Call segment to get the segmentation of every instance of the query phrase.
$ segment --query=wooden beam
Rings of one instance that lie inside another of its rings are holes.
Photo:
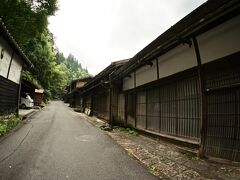
[[[18,117],[19,115],[19,108],[20,102],[19,104],[21,94],[22,80],[22,79],[23,65],[22,63],[22,67],[20,75],[20,79],[18,89],[17,105],[17,108],[16,113]]]
[[[9,74],[10,72],[11,66],[13,59],[14,54],[14,50],[13,49],[12,53],[9,66],[7,76],[7,80],[9,78]]]
[[[157,81],[159,78],[159,67],[158,58],[156,58],[156,62],[157,72]]]
[[[201,111],[201,131],[200,129],[201,139],[199,152],[199,156],[202,157],[204,156],[204,147],[206,138],[207,126],[207,106],[206,97],[206,93],[205,88],[206,90],[206,85],[205,79],[203,73],[202,65],[201,62],[201,58],[199,49],[197,40],[194,36],[193,38],[193,41],[195,52],[196,57],[197,61],[198,70],[198,74],[200,89],[200,93]]]

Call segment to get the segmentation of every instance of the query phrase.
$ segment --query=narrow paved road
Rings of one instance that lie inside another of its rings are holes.
[[[127,153],[102,131],[93,126],[83,119],[76,113],[72,111],[60,101],[54,101],[46,108],[31,117],[27,123],[14,133],[10,134],[7,138],[0,139],[0,179],[5,180],[43,180],[62,180],[70,179],[74,180],[103,179],[122,179],[126,180],[135,179],[139,180],[144,179],[148,180],[157,179],[153,176],[135,160],[127,155]]]

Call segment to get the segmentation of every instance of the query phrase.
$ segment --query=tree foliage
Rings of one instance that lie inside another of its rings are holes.
[[[48,22],[47,19],[49,15],[53,15],[57,8],[56,0],[1,0],[0,7],[0,16],[3,22],[4,22],[8,29],[21,46],[25,46],[28,42],[31,39],[35,38],[35,37],[40,35],[47,27]]]
[[[48,17],[54,14],[57,9],[57,0],[2,0],[0,4],[0,16],[10,32],[16,40],[35,67],[31,69],[25,69],[23,73],[24,77],[45,89],[46,95],[47,98],[56,97],[64,91],[64,86],[71,80],[87,76],[89,76],[88,71],[84,69],[75,57],[71,53],[66,59],[62,53],[57,51],[54,47],[54,40],[53,36],[49,31],[47,27],[48,23]]]
[[[81,64],[79,62],[74,56],[75,55],[69,54],[67,58],[64,57],[63,53],[58,53],[57,58],[57,62],[61,65],[68,71],[67,76],[68,81],[70,81],[74,79],[82,78],[88,76],[89,76],[88,70],[83,68]]]

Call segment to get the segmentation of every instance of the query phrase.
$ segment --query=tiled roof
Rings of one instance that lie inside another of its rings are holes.
[[[0,18],[0,33],[1,33],[0,35],[4,37],[8,42],[10,45],[16,52],[26,63],[27,65],[32,66],[33,66],[31,62],[26,56],[15,40],[7,29],[5,25],[4,24]]]

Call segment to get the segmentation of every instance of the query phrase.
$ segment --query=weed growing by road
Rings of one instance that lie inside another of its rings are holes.
[[[151,167],[148,167],[150,171],[153,171],[153,173],[156,169],[157,168],[153,165],[149,166]]]
[[[22,118],[13,114],[11,114],[7,116],[0,116],[0,136],[1,136],[7,133],[8,132],[18,124],[22,119]]]
[[[117,128],[122,132],[125,132],[129,134],[129,135],[133,135],[134,136],[138,135],[138,132],[136,130],[129,128],[119,127],[121,128]]]

